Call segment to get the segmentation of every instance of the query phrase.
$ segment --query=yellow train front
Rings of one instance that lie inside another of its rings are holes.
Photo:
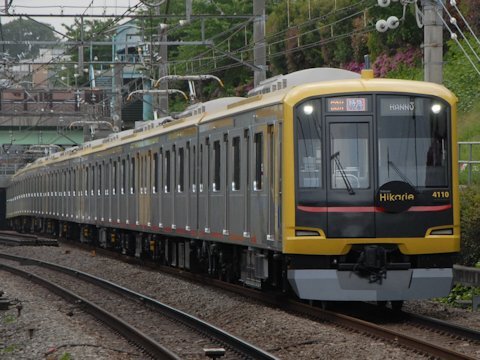
[[[284,184],[283,204],[284,234],[283,251],[288,257],[288,279],[298,296],[303,299],[334,300],[396,301],[444,296],[450,292],[453,277],[452,268],[454,254],[459,251],[459,212],[456,138],[456,97],[444,87],[432,83],[381,79],[373,79],[371,71],[364,71],[361,79],[356,80],[302,85],[292,90],[285,99],[285,120],[283,180]]]

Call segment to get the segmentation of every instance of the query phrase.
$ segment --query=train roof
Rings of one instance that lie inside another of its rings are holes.
[[[44,167],[59,162],[74,158],[80,158],[95,152],[116,147],[133,142],[141,141],[154,136],[204,124],[217,119],[275,104],[284,103],[292,106],[301,100],[312,96],[358,92],[402,92],[411,94],[417,93],[441,97],[445,99],[453,106],[457,101],[456,96],[443,86],[429,82],[393,79],[374,79],[371,71],[361,75],[346,70],[327,68],[301,70],[291,74],[278,76],[264,81],[256,88],[249,92],[249,98],[237,97],[221,98],[202,103],[191,105],[176,118],[169,117],[150,121],[137,128],[112,134],[106,138],[87,142],[80,146],[73,147],[61,152],[41,158],[19,170],[16,175],[20,175],[29,169]]]

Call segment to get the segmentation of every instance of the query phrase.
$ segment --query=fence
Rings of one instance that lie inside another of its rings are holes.
[[[461,185],[480,184],[480,160],[475,160],[480,158],[480,142],[458,142],[458,149],[459,159],[458,163],[460,176],[459,180]]]

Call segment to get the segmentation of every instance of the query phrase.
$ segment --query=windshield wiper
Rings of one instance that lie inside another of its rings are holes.
[[[390,167],[391,166],[397,174],[403,181],[407,183],[413,188],[415,188],[415,187],[411,182],[406,175],[403,174],[401,170],[397,167],[395,163],[389,159],[389,150],[387,147],[387,166],[388,164],[387,173],[389,177],[389,173]]]
[[[344,168],[339,159],[340,152],[339,151],[330,156],[333,161],[334,159],[335,164],[337,167],[345,184],[347,190],[350,195],[354,195],[355,193],[346,173]]]

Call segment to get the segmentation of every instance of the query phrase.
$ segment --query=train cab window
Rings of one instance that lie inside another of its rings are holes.
[[[177,180],[178,178],[177,191],[179,192],[183,192],[184,190],[184,180],[185,158],[184,149],[183,147],[178,149],[178,167],[179,165]]]
[[[389,95],[380,97],[378,103],[378,147],[379,157],[378,162],[379,186],[391,181],[403,181],[415,187],[448,187],[449,183],[448,172],[449,147],[448,122],[449,105],[432,98],[408,96]]]
[[[232,142],[233,154],[233,166],[232,187],[232,191],[236,191],[240,190],[240,169],[241,157],[240,150],[241,152],[240,145],[240,137],[234,137]]]
[[[171,177],[171,161],[170,156],[171,152],[169,150],[165,152],[165,169],[164,173],[165,175],[165,179],[164,184],[165,182],[164,191],[165,193],[169,193],[171,190],[171,185],[170,181]]]
[[[221,146],[220,141],[214,141],[213,147],[214,157],[214,165],[212,190],[215,191],[220,191],[221,188],[220,183],[221,160]]]
[[[258,191],[262,190],[263,184],[264,163],[263,156],[263,133],[256,133],[254,136],[254,157],[255,161],[253,190]]]
[[[330,123],[330,130],[331,168],[331,185],[332,189],[368,189],[370,185],[369,160],[369,134],[368,136],[369,127],[368,123]]]
[[[321,110],[321,104],[320,100],[311,100],[301,104],[296,109],[295,115],[296,137],[297,144],[296,144],[298,176],[298,186],[300,189],[319,188],[323,187],[322,160],[322,133]]]

